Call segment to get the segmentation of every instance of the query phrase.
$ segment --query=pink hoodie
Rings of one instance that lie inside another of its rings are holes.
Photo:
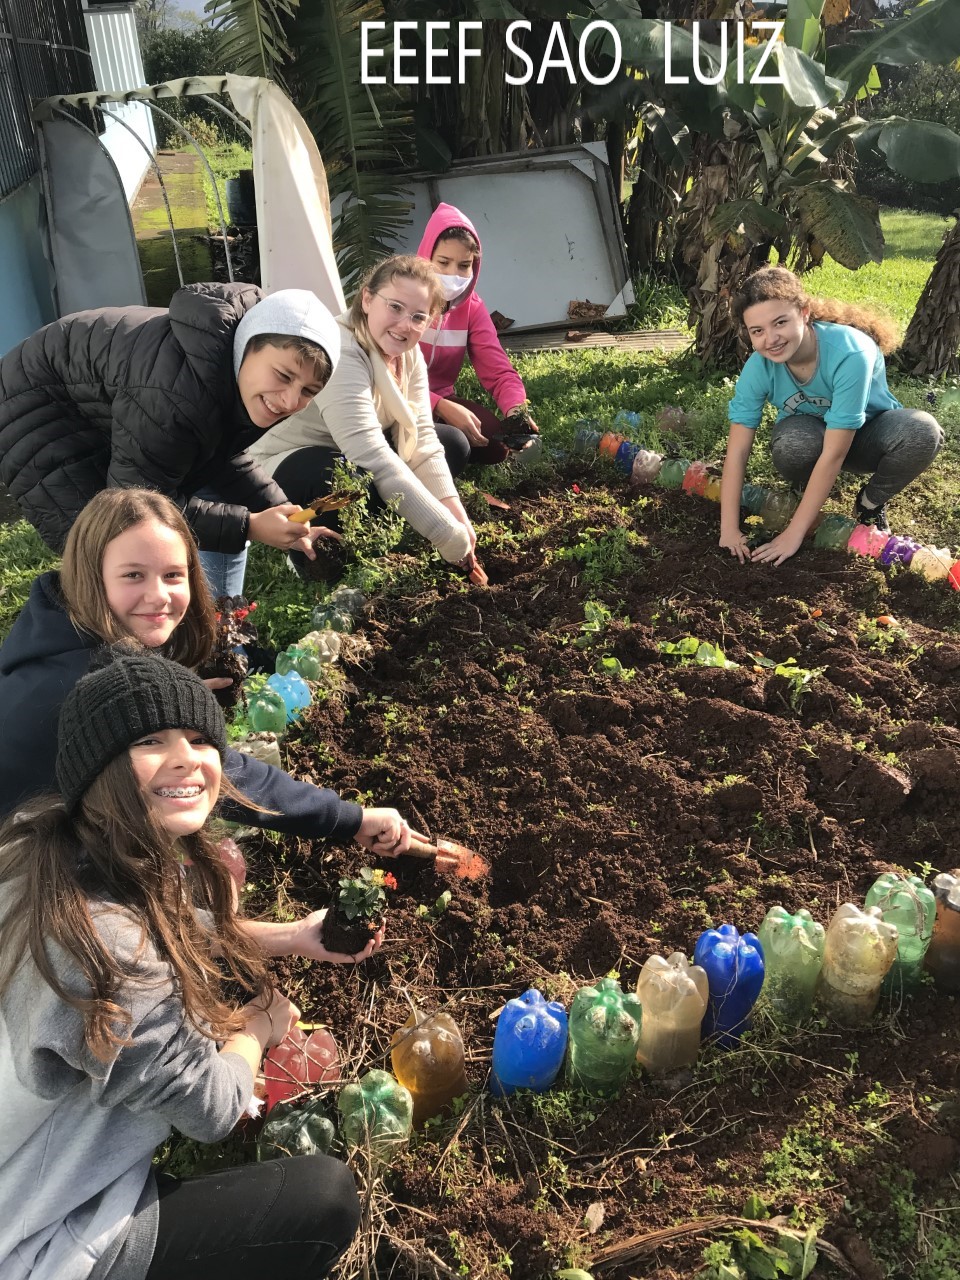
[[[420,347],[428,368],[431,409],[435,408],[437,401],[453,395],[455,383],[467,353],[482,384],[493,398],[503,416],[527,399],[524,386],[503,349],[487,308],[475,291],[480,269],[480,255],[476,255],[473,268],[473,281],[462,298],[428,329],[420,340]],[[428,221],[418,252],[419,256],[429,261],[439,240],[452,227],[465,227],[481,243],[475,228],[467,216],[454,206],[441,202]]]

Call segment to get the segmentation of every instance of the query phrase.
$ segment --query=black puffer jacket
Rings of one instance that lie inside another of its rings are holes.
[[[87,501],[105,487],[146,487],[167,494],[183,508],[203,550],[240,551],[246,540],[250,511],[261,511],[286,500],[283,492],[243,450],[259,433],[242,407],[233,370],[233,336],[240,319],[263,295],[252,285],[195,284],[177,291],[168,310],[138,307],[92,310],[61,318],[38,331],[0,360],[0,478],[49,547],[61,552],[69,528]],[[192,496],[202,487],[213,487],[224,502],[208,502]]]

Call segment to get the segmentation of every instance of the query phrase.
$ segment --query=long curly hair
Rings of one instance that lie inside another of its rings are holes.
[[[173,842],[155,816],[135,777],[127,751],[108,764],[82,798],[77,814],[68,818],[58,796],[42,797],[0,826],[0,882],[6,887],[4,915],[0,922],[0,994],[8,985],[26,955],[62,1001],[82,1012],[87,1045],[98,1061],[107,1062],[129,1041],[130,1015],[122,1002],[124,986],[138,980],[138,963],[149,943],[168,966],[189,1022],[204,1036],[221,1041],[245,1024],[237,1006],[225,998],[223,984],[230,978],[253,997],[269,998],[270,985],[262,952],[240,928],[234,911],[230,876],[211,839],[203,830]],[[109,916],[117,912],[141,926],[140,947],[133,956],[117,956],[109,945]],[[51,948],[62,950],[73,960],[83,982],[65,987],[50,961]],[[219,964],[212,955],[211,933],[198,911],[209,910],[221,956]]]
[[[808,308],[811,321],[818,320],[847,325],[859,329],[873,339],[885,356],[899,348],[901,336],[895,323],[888,317],[869,308],[808,294],[804,289],[800,280],[792,271],[780,266],[769,266],[755,271],[746,279],[739,293],[733,297],[731,305],[732,312],[738,324],[743,325],[745,311],[757,304],[769,301],[783,301],[793,304],[800,310]]]

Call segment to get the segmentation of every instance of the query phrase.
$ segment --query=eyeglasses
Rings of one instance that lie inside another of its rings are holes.
[[[409,319],[415,328],[422,329],[427,325],[432,317],[428,314],[421,312],[408,312],[399,302],[387,298],[381,293],[375,294],[384,300],[391,313],[396,320]]]

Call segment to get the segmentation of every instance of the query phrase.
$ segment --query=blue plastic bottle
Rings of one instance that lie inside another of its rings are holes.
[[[546,1002],[538,989],[531,988],[518,998],[508,1001],[498,1019],[493,1047],[491,1091],[497,1097],[508,1096],[520,1087],[542,1093],[551,1086],[559,1072],[567,1046],[568,1022],[566,1011],[559,1002]]]
[[[703,932],[697,941],[694,954],[694,963],[705,969],[708,976],[710,995],[702,1027],[703,1038],[716,1036],[721,1047],[731,1047],[737,1043],[741,1034],[750,1028],[750,1013],[762,986],[764,974],[763,948],[755,934],[747,932],[741,936],[733,924],[722,924],[719,928]]]
[[[309,688],[305,681],[296,672],[292,671],[282,676],[275,673],[268,678],[266,685],[280,695],[285,705],[288,724],[296,719],[301,711],[311,704],[311,696]]]

